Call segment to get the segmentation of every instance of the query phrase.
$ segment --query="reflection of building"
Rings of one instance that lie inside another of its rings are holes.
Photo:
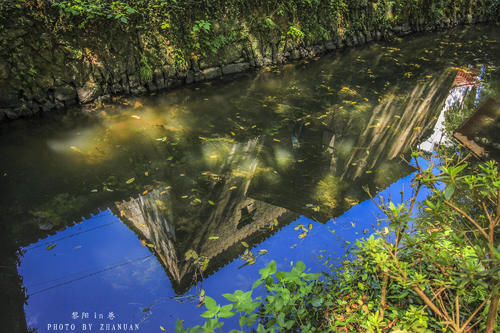
[[[419,145],[419,149],[429,153],[432,153],[435,147],[438,145],[452,146],[452,142],[446,133],[445,124],[445,114],[454,108],[461,108],[465,98],[469,92],[479,81],[478,77],[480,73],[480,71],[474,68],[470,68],[467,70],[459,70],[455,77],[452,87],[445,101],[445,103],[434,126],[433,131],[430,137]]]
[[[221,197],[214,206],[210,205],[200,209],[204,214],[187,222],[194,226],[193,231],[189,236],[189,242],[176,242],[176,223],[180,222],[171,208],[165,208],[169,203],[168,196],[160,194],[158,189],[146,195],[116,204],[116,208],[125,219],[126,224],[130,226],[147,245],[151,244],[157,256],[171,279],[175,292],[182,293],[192,285],[194,269],[192,261],[186,261],[184,257],[185,253],[192,248],[196,253],[209,259],[208,274],[221,267],[229,261],[240,255],[244,248],[239,242],[253,238],[262,238],[261,230],[265,230],[275,219],[279,219],[279,224],[288,224],[299,216],[292,214],[285,209],[256,200],[248,198],[242,193],[233,192],[231,197]],[[235,245],[239,245],[239,249],[228,256],[225,252]],[[225,188],[220,194],[228,193]]]
[[[185,261],[185,253],[192,248],[199,255],[209,258],[209,264],[204,274],[210,274],[241,254],[245,248],[239,243],[244,240],[251,244],[258,239],[269,236],[269,232],[264,233],[260,230],[269,230],[268,226],[276,219],[279,225],[288,224],[299,216],[283,208],[250,198],[247,192],[257,165],[256,153],[260,140],[254,139],[245,144],[234,144],[228,149],[229,153],[219,172],[228,175],[218,182],[210,191],[210,198],[184,199],[179,200],[175,198],[174,189],[166,191],[154,190],[145,195],[117,203],[115,209],[117,215],[123,216],[125,223],[133,229],[146,244],[150,244],[169,276],[177,293],[182,293],[192,285],[194,269],[192,261]]]

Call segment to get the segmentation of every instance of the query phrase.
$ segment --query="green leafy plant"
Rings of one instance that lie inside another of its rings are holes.
[[[425,169],[420,165],[423,160],[419,153],[414,153],[416,168],[411,197],[397,204],[390,200],[380,198],[376,202],[382,214],[377,231],[370,237],[358,240],[340,260],[338,265],[326,254],[321,257],[328,269],[324,280],[319,280],[320,274],[305,273],[305,264],[299,262],[288,272],[276,272],[276,264],[272,262],[260,271],[260,277],[249,292],[238,291],[223,296],[233,303],[223,306],[210,300],[203,317],[210,319],[203,325],[186,330],[178,322],[178,332],[211,332],[222,325],[221,318],[239,315],[240,330],[257,328],[257,332],[287,331],[316,332],[346,331],[367,332],[429,332],[464,332],[476,330],[492,333],[500,328],[496,320],[498,309],[500,259],[498,237],[500,218],[500,177],[495,163],[466,163],[460,156],[442,157],[440,165],[434,160],[428,160]],[[257,288],[263,288],[264,296],[252,297]],[[416,200],[425,188],[428,194],[423,201]]]

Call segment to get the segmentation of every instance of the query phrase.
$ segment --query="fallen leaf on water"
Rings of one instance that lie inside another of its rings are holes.
[[[83,247],[81,245],[77,245],[73,247],[73,249],[77,249]]]
[[[83,153],[78,147],[74,146],[70,146],[70,149],[76,152],[83,154]]]
[[[145,240],[141,240],[141,244],[142,246],[146,246],[146,241]]]
[[[216,240],[220,238],[221,237],[215,236],[211,236],[210,235],[209,240]]]
[[[292,248],[292,249],[296,247],[298,245],[294,244],[289,247]]]
[[[131,178],[126,181],[126,184],[130,184],[135,181],[135,177]]]
[[[56,245],[57,244],[53,244],[49,245],[46,249],[46,250],[50,250],[54,248]]]
[[[197,307],[201,307],[204,303],[205,295],[205,290],[203,289],[201,289],[199,296],[199,302],[197,306]]]
[[[307,236],[307,233],[303,233],[299,235],[298,238],[301,239]]]
[[[313,228],[313,226],[311,222],[308,226],[308,227],[311,231]]]
[[[294,229],[295,230],[297,230],[304,227],[304,225],[302,224],[297,225]]]
[[[166,329],[162,326],[160,326],[160,328],[162,331],[166,331]]]
[[[269,250],[263,249],[258,251],[258,255],[263,255],[269,252],[267,251]]]
[[[249,246],[246,242],[242,241],[241,243],[245,248],[249,248]]]

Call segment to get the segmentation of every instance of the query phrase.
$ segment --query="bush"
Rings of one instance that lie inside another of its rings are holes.
[[[211,332],[223,326],[219,319],[239,315],[241,329],[253,327],[259,332],[289,331],[314,332],[348,331],[365,332],[416,332],[439,331],[465,332],[476,330],[491,333],[500,329],[496,321],[499,297],[500,248],[498,242],[498,227],[500,219],[500,179],[495,161],[472,166],[457,156],[439,166],[432,160],[425,169],[419,165],[424,160],[415,153],[417,170],[412,187],[412,195],[409,200],[396,206],[392,201],[380,199],[377,203],[383,216],[379,221],[378,232],[365,239],[359,239],[338,267],[334,265],[323,280],[319,274],[306,273],[304,264],[300,262],[289,272],[276,272],[276,264],[272,262],[260,272],[261,276],[255,283],[251,291],[222,295],[233,303],[223,306],[218,305],[209,297],[204,301],[208,311],[201,315],[209,319],[204,325],[185,330],[179,321],[177,332]],[[252,298],[252,291],[261,286],[265,289],[265,297]],[[417,196],[424,189],[429,190],[428,199],[417,203]]]

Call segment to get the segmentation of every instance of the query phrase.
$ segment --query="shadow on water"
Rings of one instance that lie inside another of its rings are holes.
[[[431,132],[456,74],[456,67],[477,63],[494,65],[499,27],[476,27],[441,34],[425,35],[389,44],[374,44],[355,50],[254,73],[242,74],[238,78],[188,87],[162,95],[121,101],[89,115],[73,111],[58,117],[17,122],[0,127],[2,267],[8,274],[2,277],[2,292],[9,303],[13,332],[22,330],[25,314],[27,325],[41,332],[50,331],[48,324],[66,323],[78,325],[124,323],[138,324],[147,333],[162,325],[171,330],[177,318],[190,319],[189,325],[198,323],[201,310],[195,306],[200,287],[215,296],[237,289],[249,288],[261,267],[274,258],[282,270],[292,261],[302,260],[313,269],[322,269],[315,259],[323,249],[342,256],[344,243],[331,235],[331,228],[345,240],[363,236],[375,221],[365,188],[374,193],[397,196],[403,184],[409,185],[413,169],[402,160]],[[200,260],[185,259],[192,249]],[[205,266],[202,280],[199,266]]]

